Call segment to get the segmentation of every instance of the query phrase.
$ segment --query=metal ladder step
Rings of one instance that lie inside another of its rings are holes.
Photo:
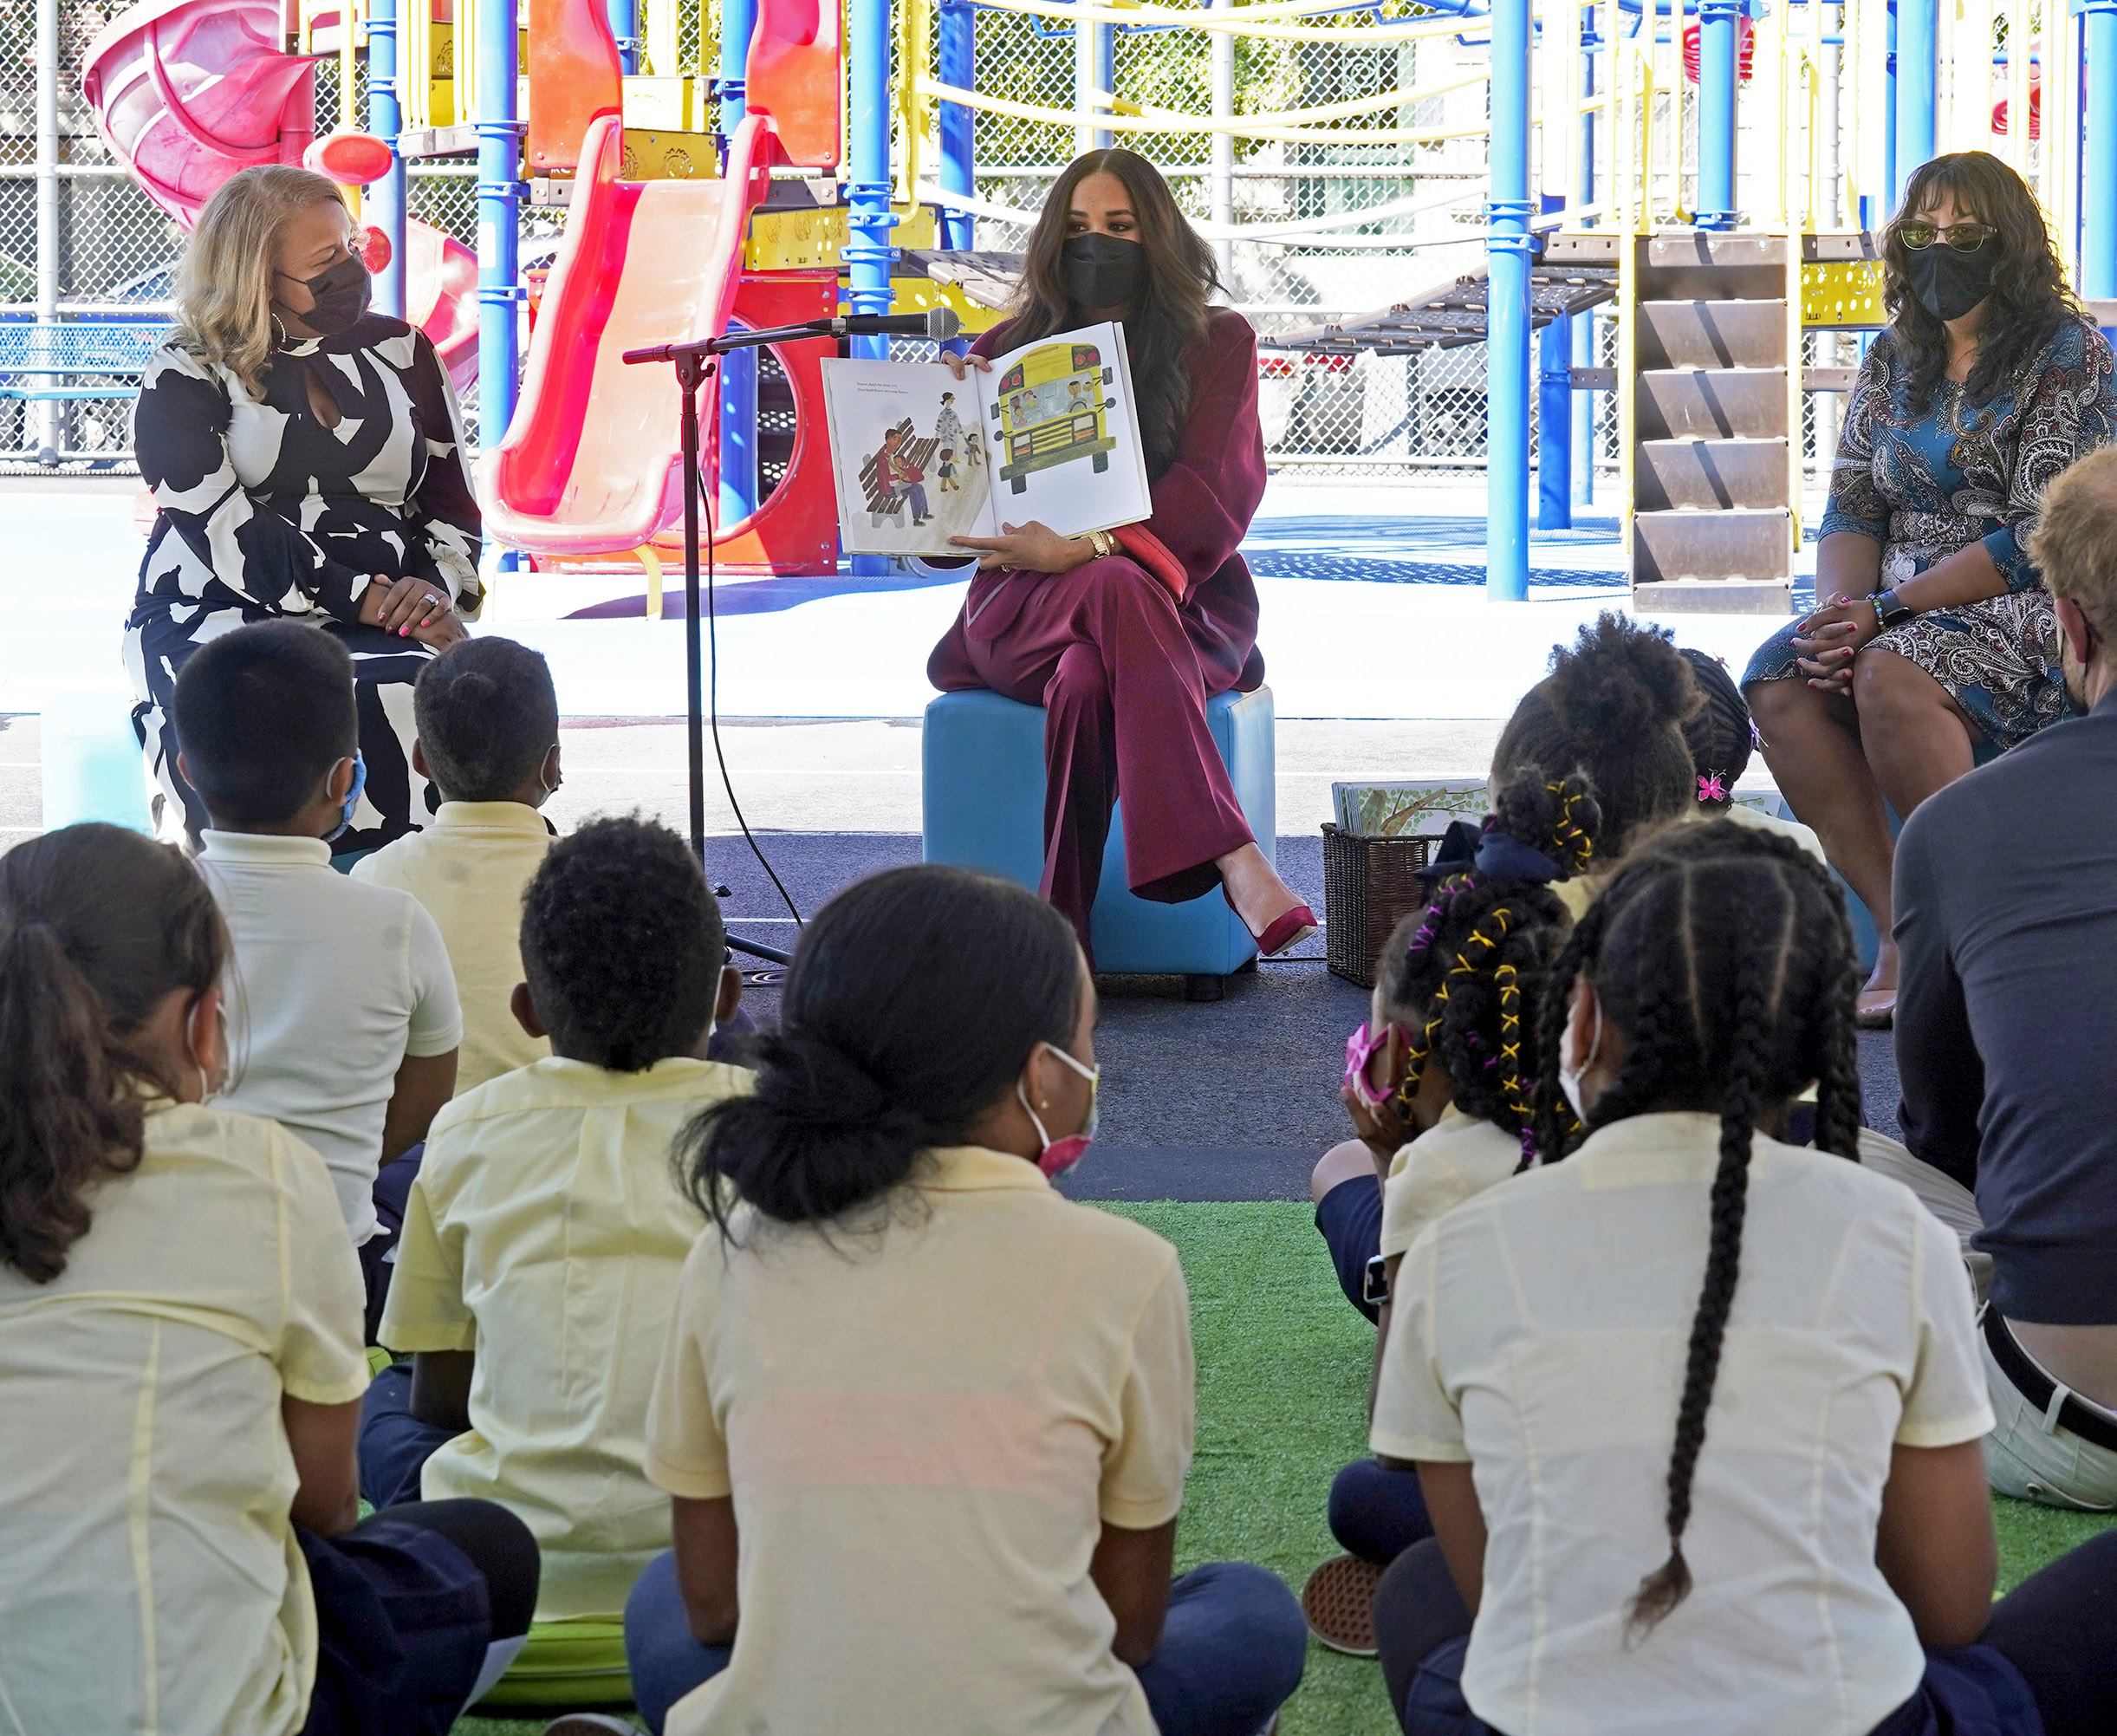
[[[1637,437],[1641,442],[1675,439],[1786,438],[1789,433],[1786,368],[1643,368],[1639,372],[1636,406]]]
[[[1744,613],[1769,606],[1783,612],[1790,606],[1793,543],[1791,512],[1782,508],[1711,510],[1640,511],[1633,515],[1634,579],[1642,597],[1651,589],[1666,606],[1685,608],[1679,593],[1666,587],[1683,586],[1698,597],[1688,608]]]
[[[1776,368],[1787,366],[1788,310],[1784,300],[1721,300],[1643,301],[1638,304],[1640,324],[1637,354],[1641,368]]]

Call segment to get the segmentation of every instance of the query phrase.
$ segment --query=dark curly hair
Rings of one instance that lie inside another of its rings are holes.
[[[1587,777],[1601,809],[1601,829],[1596,846],[1605,861],[1620,858],[1643,828],[1685,815],[1694,798],[1696,783],[1682,726],[1701,704],[1696,684],[1667,633],[1607,611],[1581,630],[1574,647],[1554,647],[1550,674],[1524,695],[1503,729],[1493,756],[1490,782],[1497,789],[1525,768],[1557,778],[1578,770]]]
[[[1692,1582],[1681,1544],[1691,1512],[1692,1489],[1738,1275],[1751,1140],[1759,1118],[1816,1082],[1815,1146],[1856,1161],[1860,1099],[1853,1009],[1860,979],[1843,901],[1826,871],[1789,839],[1720,819],[1666,830],[1625,865],[1579,925],[1555,965],[1542,1011],[1536,1137],[1543,1162],[1566,1157],[1575,1134],[1558,1078],[1570,985],[1581,977],[1593,985],[1603,1018],[1626,1039],[1620,1076],[1589,1107],[1588,1132],[1637,1115],[1683,1109],[1719,1115],[1719,1161],[1711,1187],[1709,1253],[1692,1329],[1666,1486],[1669,1558],[1642,1581],[1627,1612],[1627,1637],[1640,1638],[1687,1596]]]
[[[428,663],[419,673],[414,689],[414,713],[419,748],[444,800],[482,803],[510,800],[542,764],[558,739],[558,709],[554,682],[543,654],[511,640],[490,635],[463,640]]]
[[[780,1030],[757,1041],[757,1091],[710,1106],[685,1130],[675,1145],[679,1174],[692,1199],[729,1240],[737,1200],[779,1224],[824,1226],[891,1197],[909,1180],[923,1152],[961,1142],[968,1128],[1016,1084],[1032,1051],[1045,1044],[1069,1050],[1081,1008],[1081,953],[1070,924],[1052,906],[1012,883],[962,868],[922,864],[880,873],[842,891],[803,927],[783,991]]]
[[[554,844],[526,890],[519,946],[531,1001],[558,1054],[617,1071],[637,1072],[691,1050],[711,1023],[726,955],[724,922],[697,858],[678,834],[656,822],[628,816],[594,820]]]
[[[173,1093],[176,1082],[153,1076],[127,1044],[172,991],[197,997],[219,984],[231,955],[226,928],[204,880],[179,852],[114,825],[85,822],[43,835],[0,856],[0,1261],[35,1284],[48,1284],[63,1272],[68,1248],[89,1231],[92,1215],[85,1197],[97,1179],[136,1169],[143,1153],[144,1096]]]
[[[1722,813],[1732,804],[1734,785],[1746,770],[1757,741],[1753,718],[1743,695],[1721,660],[1698,650],[1682,647],[1678,653],[1689,665],[1704,703],[1684,724],[1684,734],[1698,783],[1693,791],[1699,806]],[[1725,793],[1716,801],[1703,793],[1706,780],[1718,777]]]
[[[1412,1034],[1409,1063],[1399,1089],[1399,1113],[1419,1089],[1425,1067],[1436,1054],[1452,1081],[1452,1101],[1459,1109],[1522,1138],[1525,1166],[1531,1152],[1532,1086],[1540,1069],[1537,1019],[1549,966],[1570,925],[1565,907],[1544,881],[1471,870],[1442,880],[1425,909],[1400,921],[1382,950],[1377,979],[1384,1009]],[[1548,855],[1566,879],[1584,869],[1592,859],[1601,814],[1588,786],[1577,774],[1553,783],[1540,772],[1525,770],[1502,789],[1485,828]]]
[[[1912,172],[1898,215],[1883,231],[1883,297],[1891,322],[1888,335],[1906,370],[1910,408],[1924,414],[1945,374],[1949,348],[1945,324],[1921,304],[1908,283],[1909,255],[1900,235],[1904,223],[1922,220],[1944,193],[1952,195],[1958,211],[1999,231],[1984,244],[1999,250],[1990,308],[1980,332],[1976,359],[1964,385],[1964,397],[1972,403],[1987,403],[2029,367],[2068,319],[2085,316],[2071,290],[2045,217],[2032,191],[2013,168],[1990,153],[1969,150],[1935,157]]]

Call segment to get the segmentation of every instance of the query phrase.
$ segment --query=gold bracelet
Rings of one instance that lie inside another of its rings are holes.
[[[1092,530],[1085,535],[1098,558],[1107,557],[1115,553],[1119,546],[1115,538],[1106,530]]]

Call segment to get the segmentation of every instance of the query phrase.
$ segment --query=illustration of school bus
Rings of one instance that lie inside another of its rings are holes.
[[[1054,343],[1031,350],[1001,378],[988,414],[1000,424],[998,445],[1004,460],[997,471],[1016,494],[1024,491],[1029,473],[1082,458],[1091,458],[1095,472],[1106,471],[1117,440],[1108,432],[1107,413],[1116,406],[1114,398],[1103,396],[1101,389],[1114,382],[1114,370],[1101,366],[1095,345]]]

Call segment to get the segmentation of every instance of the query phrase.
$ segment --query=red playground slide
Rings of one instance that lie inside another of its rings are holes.
[[[518,404],[505,439],[484,456],[478,481],[489,535],[555,562],[632,552],[659,542],[678,561],[666,542],[681,518],[682,475],[678,439],[679,394],[670,366],[626,367],[624,350],[720,335],[731,320],[760,328],[831,315],[837,302],[836,271],[747,271],[744,263],[751,212],[770,195],[775,163],[828,169],[837,164],[842,70],[836,0],[763,0],[748,63],[747,117],[729,140],[722,179],[627,179],[621,120],[603,113],[587,126],[565,236],[543,292]],[[834,348],[821,338],[779,348],[797,404],[796,448],[788,479],[748,518],[717,527],[718,555],[725,569],[752,572],[828,570],[835,559],[835,509],[823,443],[817,360]],[[568,9],[581,30],[607,32],[601,4]]]
[[[315,136],[313,62],[282,52],[278,0],[147,0],[109,22],[86,55],[82,89],[109,150],[131,169],[150,196],[188,231],[205,201],[231,175],[255,164],[301,164]],[[477,367],[477,263],[469,249],[423,223],[407,221],[405,264],[408,317],[428,334],[459,388],[475,377]]]

